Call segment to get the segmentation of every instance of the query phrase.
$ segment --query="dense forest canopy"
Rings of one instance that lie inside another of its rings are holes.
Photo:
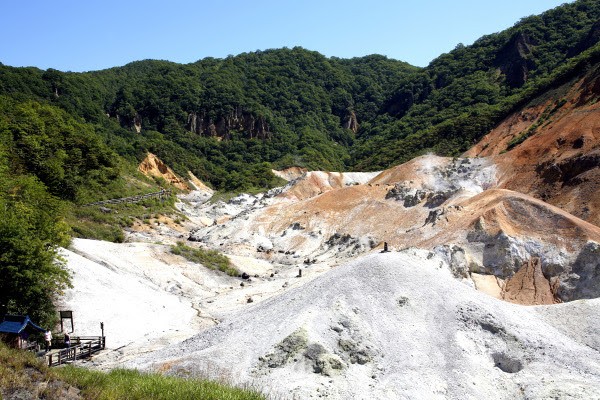
[[[130,161],[139,160],[146,151],[154,152],[182,174],[189,170],[219,190],[245,190],[270,186],[273,182],[264,163],[276,168],[299,165],[310,169],[337,170],[369,170],[385,168],[427,151],[448,155],[459,154],[484,134],[512,108],[552,81],[557,69],[594,46],[597,35],[600,6],[596,1],[580,0],[536,16],[524,18],[508,30],[482,37],[470,46],[458,44],[454,50],[435,59],[425,68],[417,68],[403,62],[376,55],[350,59],[328,58],[316,52],[297,47],[246,53],[221,59],[208,58],[186,65],[154,60],[134,62],[123,67],[88,73],[65,73],[51,69],[43,71],[32,68],[0,67],[0,93],[21,100],[33,100],[54,105],[90,125],[109,147]],[[263,170],[268,176],[256,176]]]
[[[190,171],[220,191],[264,190],[279,183],[270,169],[300,166],[315,170],[379,170],[431,151],[441,155],[459,155],[485,134],[506,115],[541,92],[593,65],[600,60],[600,1],[578,0],[536,16],[526,17],[507,30],[482,37],[470,46],[458,44],[453,51],[441,55],[423,69],[378,55],[347,59],[332,58],[298,47],[251,52],[221,59],[207,58],[185,65],[151,59],[101,71],[78,73],[0,66],[0,232],[0,273],[32,288],[31,292],[16,294],[21,286],[1,288],[0,311],[27,311],[22,299],[48,299],[28,279],[50,282],[47,294],[51,299],[69,283],[59,264],[54,263],[56,247],[64,244],[67,231],[61,220],[66,203],[68,208],[136,189],[126,178],[148,151],[155,153],[182,176]]]

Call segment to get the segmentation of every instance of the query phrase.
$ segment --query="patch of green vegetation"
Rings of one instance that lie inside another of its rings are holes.
[[[33,353],[9,348],[0,342],[0,398],[38,398],[57,400],[63,399],[71,386],[80,390],[79,394],[85,399],[95,400],[190,399],[204,399],[257,400],[266,398],[258,390],[231,387],[223,383],[200,379],[188,379],[143,373],[131,370],[117,369],[108,373],[89,370],[84,368],[69,366],[58,368],[48,368],[43,359],[35,357]]]
[[[265,397],[255,390],[229,387],[212,381],[196,379],[186,379],[156,374],[142,373],[138,371],[122,369],[116,369],[107,373],[68,366],[58,370],[58,375],[67,382],[80,388],[85,398],[89,398],[97,400],[115,400],[119,399],[138,400],[152,399],[157,400],[163,399],[167,400],[176,399],[194,399],[219,400],[223,399],[240,400],[264,399]]]
[[[238,276],[240,272],[233,266],[227,257],[215,250],[207,250],[199,248],[193,248],[186,245],[182,242],[177,242],[177,245],[171,247],[171,251],[173,254],[182,256],[190,261],[201,264],[210,269],[222,271],[223,272],[230,276]]]
[[[122,228],[131,227],[137,219],[148,225],[151,225],[151,218],[156,218],[160,215],[172,216],[179,221],[182,217],[174,207],[175,197],[173,194],[170,198],[161,200],[156,198],[150,198],[137,203],[129,203],[109,204],[89,206],[72,206],[67,216],[66,220],[72,231],[74,237],[86,238],[116,242],[123,242],[125,238]]]
[[[12,349],[8,348],[4,343],[0,342],[0,398],[34,398],[54,400],[58,400],[64,398],[61,391],[68,385],[60,381],[59,377],[46,364],[42,359],[38,358],[31,352]]]

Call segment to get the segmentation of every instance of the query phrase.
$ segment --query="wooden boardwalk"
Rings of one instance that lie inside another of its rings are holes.
[[[94,354],[104,349],[105,349],[105,336],[97,336],[85,337],[72,337],[71,341],[72,345],[68,348],[61,349],[55,352],[53,351],[45,355],[48,367],[57,366],[68,362],[72,362],[79,359],[89,358]]]
[[[129,197],[122,198],[112,199],[90,203],[83,205],[85,207],[90,206],[110,204],[129,203],[133,203],[141,201],[146,199],[153,198],[160,198],[161,200],[171,196],[171,190],[163,189],[162,191],[156,192],[140,195]]]

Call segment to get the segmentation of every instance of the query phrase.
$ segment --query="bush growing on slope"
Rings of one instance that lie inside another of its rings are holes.
[[[176,246],[172,246],[171,251],[173,254],[180,255],[192,262],[199,263],[210,269],[222,271],[231,276],[235,276],[239,275],[239,271],[235,268],[232,265],[228,258],[217,251],[213,250],[206,250],[199,248],[196,249],[185,245],[181,242],[177,242]]]

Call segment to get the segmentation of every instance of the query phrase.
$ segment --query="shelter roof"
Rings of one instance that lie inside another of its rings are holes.
[[[29,316],[11,315],[6,315],[2,323],[0,323],[0,333],[9,333],[18,334],[24,331],[31,333],[38,331],[43,332],[46,330],[32,322]]]

